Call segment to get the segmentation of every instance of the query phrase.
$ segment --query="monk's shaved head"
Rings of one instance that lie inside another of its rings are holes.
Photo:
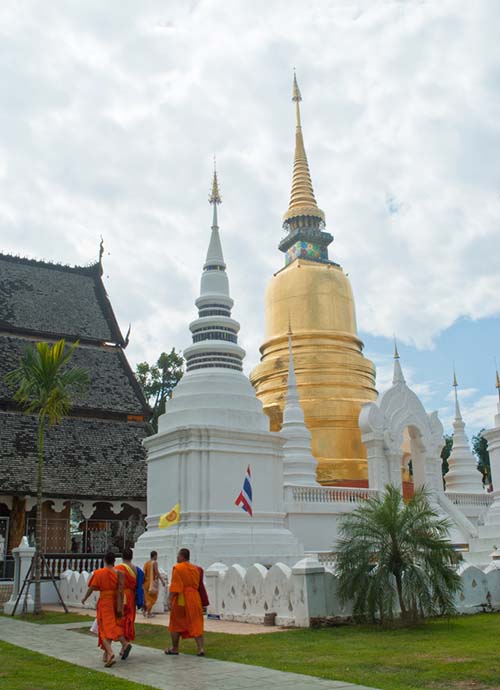
[[[113,565],[115,564],[115,560],[116,558],[114,553],[112,552],[107,552],[104,557],[104,563],[108,565]]]
[[[190,550],[187,548],[181,548],[178,553],[178,561],[189,561],[190,559]]]

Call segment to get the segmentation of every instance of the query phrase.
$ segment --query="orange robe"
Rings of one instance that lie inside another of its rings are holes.
[[[131,567],[122,563],[117,565],[115,569],[124,573],[124,613],[123,618],[119,619],[118,624],[122,630],[122,634],[128,642],[135,639],[136,598],[137,576],[135,570]]]
[[[116,641],[122,633],[117,621],[115,608],[118,590],[118,575],[115,571],[108,568],[101,568],[93,572],[88,584],[100,593],[97,605],[98,641],[98,645],[104,649],[102,640],[105,639]]]
[[[170,614],[169,631],[181,633],[182,638],[189,638],[200,637],[203,633],[203,610],[199,591],[200,579],[200,572],[198,567],[188,562],[177,563],[173,568],[170,590],[174,594]]]
[[[156,578],[158,586],[158,592],[150,592],[150,588],[155,580],[155,569],[158,573],[158,566],[154,567],[156,562],[151,560],[144,564],[144,574],[145,574],[143,587],[144,591],[144,595],[146,612],[150,613],[158,598],[159,590],[159,578]]]

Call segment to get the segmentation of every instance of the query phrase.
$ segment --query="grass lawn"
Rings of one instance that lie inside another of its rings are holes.
[[[372,626],[357,626],[316,630],[292,630],[279,633],[246,636],[211,633],[206,634],[206,649],[208,656],[230,661],[264,666],[275,669],[368,685],[387,690],[422,690],[426,689],[459,690],[500,690],[500,613],[457,617],[448,620],[434,620],[414,629],[383,630]],[[137,643],[155,647],[165,647],[168,639],[166,631],[158,626],[138,625]],[[183,644],[183,651],[194,653],[194,642],[188,641]]]
[[[449,620],[433,620],[417,628],[387,630],[372,626],[353,626],[316,630],[289,630],[271,634],[243,636],[218,633],[206,633],[206,654],[213,658],[249,664],[372,686],[386,690],[500,690],[500,655],[498,651],[500,636],[500,613],[455,617]],[[164,627],[138,623],[136,643],[158,648],[166,647],[170,638]],[[194,641],[185,641],[182,646],[184,653],[194,653]],[[62,623],[66,617],[63,613],[50,613]]]
[[[0,688],[7,690],[79,690],[154,690],[149,686],[134,683],[99,672],[90,670],[80,667],[0,641]]]
[[[70,613],[66,614],[62,611],[45,611],[38,615],[31,614],[17,615],[14,618],[21,621],[39,624],[64,624],[78,622],[93,621],[95,617],[95,614],[91,616]],[[3,617],[11,618],[11,615],[1,614]]]

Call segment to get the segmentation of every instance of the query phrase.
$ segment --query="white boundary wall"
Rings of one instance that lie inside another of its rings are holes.
[[[218,615],[221,619],[252,623],[262,623],[266,613],[276,613],[276,625],[299,627],[308,627],[312,618],[350,617],[352,610],[350,604],[342,605],[336,592],[338,580],[333,568],[322,564],[314,558],[308,557],[295,564],[292,568],[282,563],[277,563],[268,569],[261,564],[256,563],[246,568],[237,564],[229,566],[216,562],[205,571],[205,580],[210,602],[208,613]],[[459,613],[467,614],[480,612],[486,609],[500,609],[500,560],[494,560],[483,569],[463,562],[458,571],[462,580],[462,592],[456,597],[456,605]],[[68,606],[81,607],[81,601],[87,589],[90,573],[84,572],[64,571],[58,584],[62,597]],[[165,609],[167,588],[162,587],[154,611],[161,614]],[[94,593],[84,608],[95,609],[98,595]],[[51,591],[50,604],[54,600]]]
[[[221,563],[213,564],[205,573],[210,602],[209,613],[219,615],[222,619],[256,623],[261,623],[268,612],[276,613],[276,625],[308,627],[311,618],[349,617],[353,611],[350,604],[341,605],[337,592],[338,580],[333,568],[321,564],[313,558],[305,558],[291,568],[279,562],[268,570],[260,564],[255,564],[246,569],[239,565],[227,566]],[[462,590],[455,601],[458,612],[463,614],[476,613],[489,608],[500,609],[500,561],[493,561],[483,569],[467,563],[460,565],[459,572],[462,582]]]
[[[89,581],[91,574],[85,571],[81,573],[69,570],[66,570],[61,574],[60,579],[57,583],[62,597],[67,606],[78,607],[95,610],[99,594],[95,591],[89,598],[83,607],[81,602],[87,590]],[[159,596],[153,608],[153,613],[164,613],[166,605],[168,582],[168,578],[164,572],[160,570],[162,576],[167,584],[166,588],[159,582]],[[54,589],[52,583],[44,583],[51,586],[42,591],[42,599],[44,603],[57,603],[58,599]],[[44,591],[47,591],[47,598],[45,598]]]

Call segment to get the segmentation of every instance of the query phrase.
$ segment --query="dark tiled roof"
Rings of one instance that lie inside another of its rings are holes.
[[[65,418],[60,425],[47,429],[45,444],[44,477],[44,494],[56,497],[104,499],[115,500],[121,499],[144,500],[146,496],[146,472],[145,451],[141,443],[146,435],[146,424],[75,418]],[[18,493],[36,495],[37,457],[37,418],[13,412],[0,412],[0,491],[7,494]]]
[[[0,328],[4,330],[37,334],[43,337],[58,336],[75,339],[104,341],[124,344],[123,338],[115,318],[101,278],[101,267],[99,263],[89,267],[71,267],[25,259],[0,254]]]
[[[147,414],[146,402],[129,366],[124,353],[119,347],[107,348],[103,347],[81,346],[76,349],[71,361],[71,365],[82,367],[88,371],[90,379],[90,383],[84,395],[74,399],[74,407],[135,415]],[[19,366],[19,360],[27,346],[32,346],[34,341],[16,337],[0,335],[0,401],[12,399],[13,392],[5,383],[5,374]]]

